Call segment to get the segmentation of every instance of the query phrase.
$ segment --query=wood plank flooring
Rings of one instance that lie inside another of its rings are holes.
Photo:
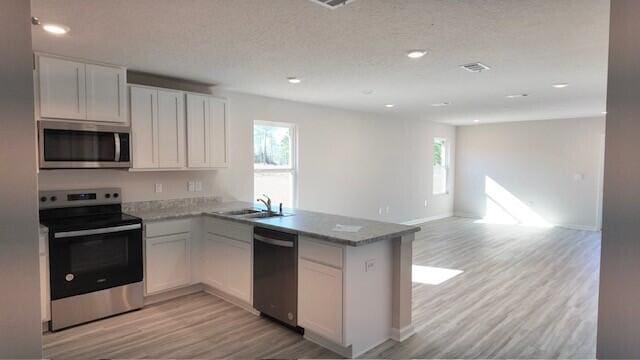
[[[600,233],[555,228],[551,229],[527,228],[518,226],[477,224],[471,219],[451,218],[425,224],[414,245],[414,264],[460,270],[465,272],[439,285],[414,284],[413,318],[418,333],[400,345],[390,340],[365,354],[364,358],[595,358],[595,348],[600,240]],[[340,357],[265,319],[258,317],[208,294],[199,293],[147,307],[141,310],[55,333],[45,334],[44,351],[46,357],[57,359],[124,358],[335,358]]]

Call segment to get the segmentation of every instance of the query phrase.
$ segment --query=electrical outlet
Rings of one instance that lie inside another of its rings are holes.
[[[428,201],[426,200],[424,200],[424,206],[425,208],[428,207]]]
[[[379,211],[379,215],[382,215],[383,213],[383,209],[384,208],[380,207],[378,213]]]
[[[156,183],[155,186],[155,193],[161,193],[163,192],[163,188],[161,183]]]
[[[365,272],[370,272],[375,270],[376,264],[376,259],[370,259],[365,261]]]
[[[203,190],[203,188],[202,181],[196,181],[195,184],[195,191],[199,192]]]
[[[390,211],[390,207],[388,204],[386,207],[386,212],[388,215]]]
[[[193,181],[189,181],[188,184],[188,190],[189,192],[193,192],[197,191],[195,189],[195,182]]]

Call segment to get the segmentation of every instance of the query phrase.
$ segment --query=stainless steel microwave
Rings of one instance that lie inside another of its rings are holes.
[[[50,121],[38,121],[39,162],[41,169],[99,168],[127,168],[131,167],[130,154],[130,127],[122,126],[96,125],[70,122]]]

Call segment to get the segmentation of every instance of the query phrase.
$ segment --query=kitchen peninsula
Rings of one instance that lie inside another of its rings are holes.
[[[258,227],[298,235],[297,272],[298,325],[304,329],[306,338],[347,357],[355,357],[389,339],[402,341],[414,333],[411,321],[411,276],[412,242],[419,227],[409,226],[292,209],[286,209],[284,216],[251,216],[260,213],[260,207],[247,202],[221,202],[211,198],[189,199],[127,203],[123,204],[123,211],[143,219],[145,226],[146,265],[145,270],[146,294],[149,298],[199,284],[204,290],[224,298],[255,313],[253,306],[253,230]]]

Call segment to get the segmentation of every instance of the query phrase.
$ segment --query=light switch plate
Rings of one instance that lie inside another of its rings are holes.
[[[156,183],[155,186],[155,193],[162,193],[163,189],[162,184],[160,183]]]
[[[370,259],[365,261],[365,272],[370,272],[375,270],[376,264],[376,259]]]
[[[202,181],[196,181],[195,184],[195,191],[199,192],[202,191],[203,188]]]
[[[189,181],[188,184],[188,190],[189,192],[193,192],[197,191],[195,189],[195,182],[193,181]]]

